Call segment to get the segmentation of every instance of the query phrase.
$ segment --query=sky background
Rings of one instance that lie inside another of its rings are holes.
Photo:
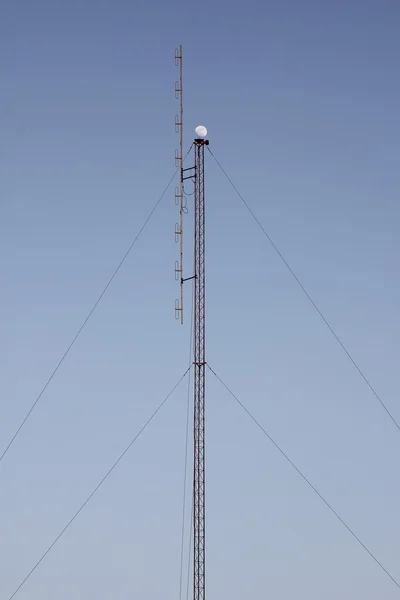
[[[196,124],[208,126],[210,147],[395,417],[400,420],[398,369],[400,359],[399,208],[400,5],[397,0],[294,0],[184,3],[96,0],[2,0],[0,8],[0,221],[1,307],[0,450],[8,443],[174,172],[174,152],[178,142],[173,125],[176,111],[174,48],[184,44],[185,149],[189,148]],[[269,244],[211,157],[207,155],[208,361],[390,572],[400,580],[399,458],[400,435]],[[186,288],[186,324],[176,323],[173,309],[178,290],[173,271],[178,252],[173,233],[177,215],[172,186],[23,430],[0,465],[0,598],[11,594],[189,365],[191,287]],[[207,569],[209,598],[273,597],[277,600],[396,599],[400,593],[210,374],[208,378]],[[17,595],[20,600],[82,600],[179,598],[180,553],[188,383],[186,379],[122,462]],[[191,275],[191,202],[185,253],[187,275]],[[185,534],[185,565],[189,538]]]

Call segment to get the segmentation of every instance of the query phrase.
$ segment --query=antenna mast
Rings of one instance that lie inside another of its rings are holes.
[[[195,190],[194,195],[195,222],[194,243],[194,262],[195,266],[194,283],[195,287],[194,300],[194,466],[193,489],[193,504],[194,562],[194,600],[205,600],[205,379],[206,363],[205,340],[206,318],[205,279],[205,197],[204,174],[204,147],[209,144],[208,140],[202,139],[194,139],[195,164],[194,171]],[[207,135],[207,129],[198,127],[195,133]]]
[[[180,81],[175,83],[175,96],[180,102],[180,115],[175,117],[175,129],[180,135],[180,148],[175,153],[175,165],[180,168],[180,187],[175,189],[175,202],[180,208],[180,222],[175,225],[175,240],[180,242],[180,260],[175,263],[175,278],[180,281],[181,298],[175,302],[175,317],[183,322],[183,283],[188,280],[194,279],[194,318],[193,323],[194,355],[193,359],[194,371],[194,457],[193,480],[193,541],[194,547],[193,558],[194,562],[193,577],[193,600],[205,600],[205,510],[206,506],[205,495],[205,402],[206,358],[205,341],[206,319],[205,274],[205,203],[204,150],[209,144],[206,127],[200,126],[196,128],[196,137],[193,142],[194,150],[194,167],[183,169],[183,123],[182,46],[175,50],[175,64],[180,68]],[[194,183],[194,273],[191,277],[183,278],[183,214],[187,212],[186,204],[184,200],[184,182],[190,178]]]
[[[180,48],[175,50],[175,65],[179,67],[179,81],[175,81],[175,97],[179,102],[179,114],[175,118],[175,130],[179,135],[179,150],[175,150],[175,166],[180,169],[180,186],[175,188],[175,203],[179,208],[179,223],[175,223],[175,241],[179,243],[179,261],[175,261],[175,279],[180,281],[180,299],[175,300],[175,317],[180,320],[182,325],[184,320],[183,307],[183,285],[184,281],[183,276],[183,215],[186,210],[184,203],[184,185],[183,162],[183,49],[181,44]]]

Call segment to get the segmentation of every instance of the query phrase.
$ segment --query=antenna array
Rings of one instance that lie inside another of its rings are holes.
[[[175,279],[180,282],[180,298],[175,300],[175,318],[180,320],[182,324],[184,320],[183,305],[183,285],[184,281],[183,276],[183,215],[187,211],[184,199],[184,184],[183,161],[183,51],[182,44],[179,48],[175,50],[175,65],[179,67],[179,81],[175,81],[175,97],[179,102],[179,114],[175,118],[175,130],[179,135],[179,149],[175,150],[175,166],[180,169],[180,186],[175,188],[175,203],[179,208],[179,222],[175,224],[175,240],[179,245],[179,260],[175,262]]]

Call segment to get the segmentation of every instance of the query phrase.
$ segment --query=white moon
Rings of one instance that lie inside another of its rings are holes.
[[[205,138],[207,135],[207,131],[206,127],[200,125],[195,128],[195,132],[199,138]]]

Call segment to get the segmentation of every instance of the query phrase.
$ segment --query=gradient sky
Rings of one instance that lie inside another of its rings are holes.
[[[97,0],[3,0],[0,9],[0,108],[1,306],[0,451],[4,448],[57,363],[173,173],[175,148],[174,47],[184,44],[185,94],[185,148],[190,146],[195,125],[206,124],[213,151],[395,417],[400,420],[398,369],[400,359],[399,206],[400,6],[398,0],[294,0],[182,3]],[[399,458],[400,435],[249,215],[211,157],[207,156],[208,361],[392,574],[400,580]],[[7,599],[189,365],[190,312],[183,327],[175,322],[173,308],[178,291],[172,272],[178,251],[172,234],[177,217],[172,187],[0,467],[0,597]],[[399,592],[215,380],[208,375],[208,597],[241,600],[247,597],[310,600],[399,598]],[[22,600],[178,599],[187,388],[186,380],[15,598]],[[191,265],[191,244],[187,242],[186,264]],[[188,283],[185,304],[190,305],[191,289]]]

